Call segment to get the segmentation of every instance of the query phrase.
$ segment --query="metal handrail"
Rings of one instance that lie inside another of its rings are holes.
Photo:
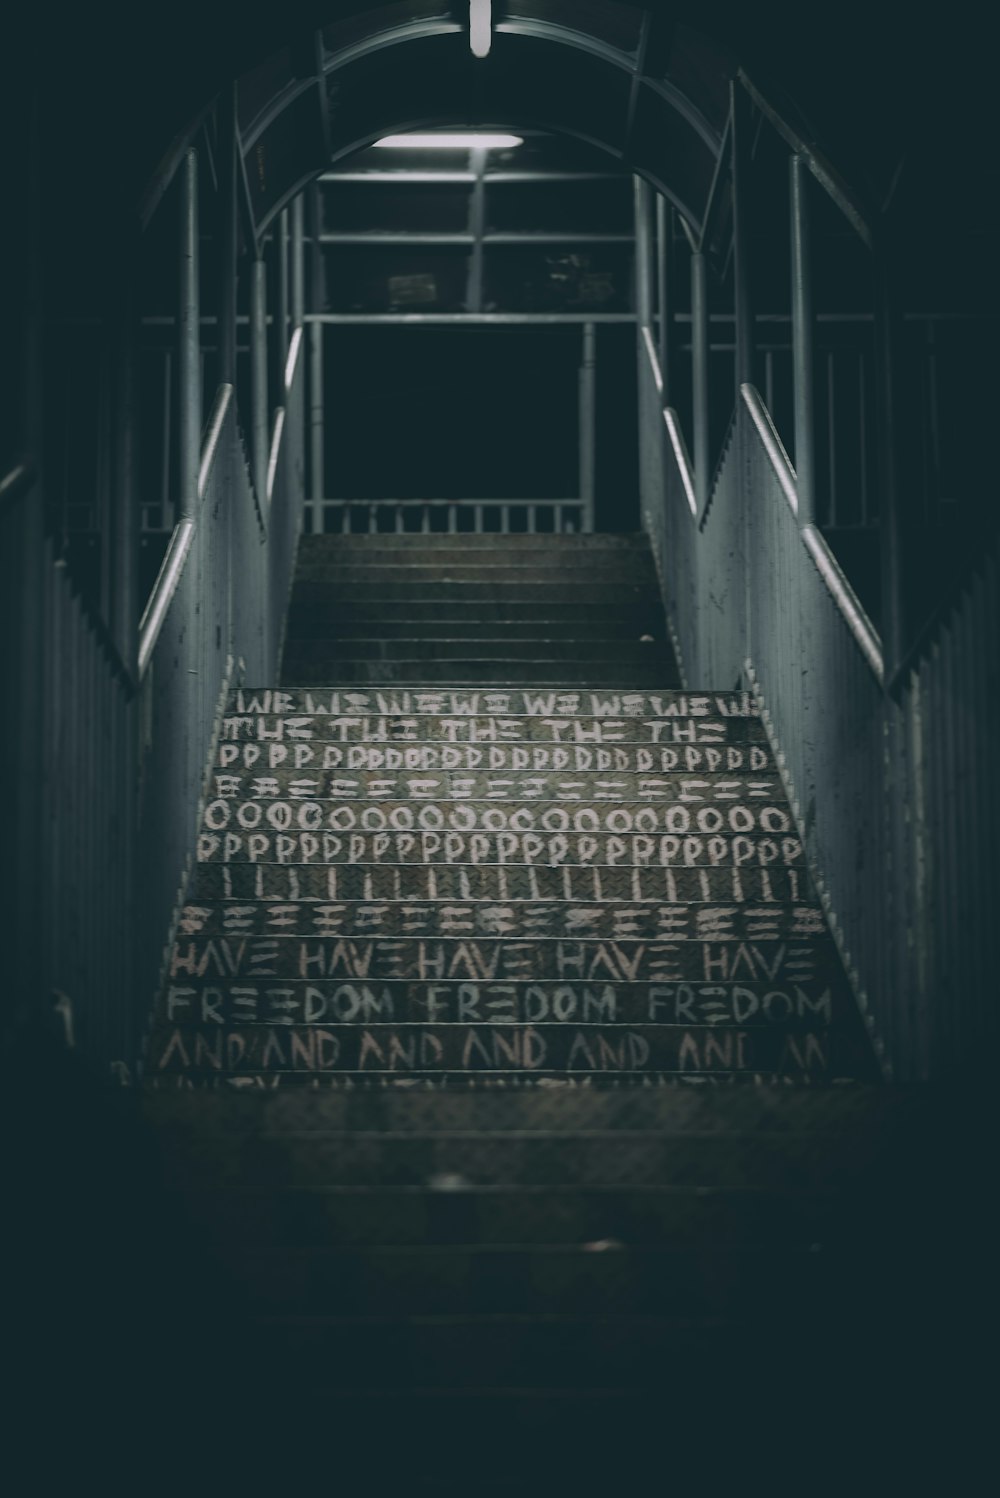
[[[266,502],[270,506],[276,481],[280,451],[284,431],[286,411],[284,406],[279,406],[275,411],[265,484]]]
[[[752,384],[744,383],[739,389],[793,515],[798,516],[797,476],[768,410],[759,393]]]
[[[137,669],[140,682],[144,678],[159,636],[182,577],[193,543],[197,525],[196,516],[182,517],[174,529],[154,585],[140,620]],[[204,500],[234,392],[231,384],[221,384],[217,391],[203,441],[198,471],[197,496],[199,502]]]
[[[800,536],[829,593],[879,684],[884,684],[884,661],[880,637],[822,534],[811,522],[800,527]],[[793,515],[798,516],[798,501],[795,473],[765,405],[754,386],[742,384],[741,394]]]
[[[30,487],[37,475],[35,464],[30,458],[25,458],[14,465],[0,480],[0,512],[15,503]]]
[[[303,329],[302,324],[297,324],[293,330],[289,344],[284,373],[284,383],[286,394],[290,391],[297,371],[298,362],[300,355],[303,337]]]
[[[672,407],[665,407],[662,414],[688,503],[693,519],[697,522],[699,518],[697,495],[695,487],[693,470],[677,412]]]
[[[234,395],[234,389],[231,384],[223,383],[218,388],[210,415],[203,443],[198,473],[198,499],[203,501],[214,463],[226,418]]]

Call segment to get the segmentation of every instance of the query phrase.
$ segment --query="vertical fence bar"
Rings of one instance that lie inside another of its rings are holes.
[[[179,421],[180,439],[179,500],[182,518],[192,518],[195,512],[200,454],[201,406],[197,196],[198,190],[197,155],[193,149],[186,152],[181,177],[178,344],[180,399]]]
[[[251,267],[250,310],[250,342],[252,421],[252,441],[251,445],[253,476],[261,511],[265,511],[267,502],[268,426],[268,396],[266,266],[262,258],[256,257]]]
[[[733,208],[735,357],[735,401],[739,405],[741,384],[755,381],[755,368],[752,249],[748,231],[750,222],[749,203],[751,163],[751,102],[744,87],[735,79],[730,84],[732,196]]]
[[[236,109],[236,89],[233,85],[221,95],[219,106],[219,199],[220,219],[218,253],[219,299],[218,336],[218,358],[219,382],[235,385],[237,356],[237,293],[238,223]]]
[[[694,481],[699,515],[704,511],[710,481],[708,373],[709,357],[709,336],[707,294],[707,270],[704,254],[693,250],[691,260],[692,379]]]
[[[792,337],[795,467],[797,479],[799,525],[811,523],[815,515],[815,461],[813,436],[815,380],[813,336],[813,312],[808,199],[809,173],[805,160],[796,153],[789,159],[791,258],[791,323]]]
[[[672,217],[670,205],[662,194],[657,193],[655,201],[656,215],[656,269],[658,293],[657,298],[659,312],[658,335],[658,349],[662,383],[662,401],[664,406],[671,405],[671,382],[670,378],[671,350],[670,320],[671,299]]]
[[[651,245],[652,235],[651,212],[651,189],[644,179],[637,175],[633,177],[634,191],[635,233],[635,289],[636,311],[640,330],[651,325]]]
[[[290,212],[291,236],[290,277],[290,307],[291,321],[293,329],[301,326],[304,318],[305,300],[304,229],[304,204],[301,194],[292,201]]]
[[[585,322],[582,326],[582,343],[578,393],[579,491],[582,504],[581,529],[586,532],[593,532],[595,523],[596,469],[596,330],[594,322]]]

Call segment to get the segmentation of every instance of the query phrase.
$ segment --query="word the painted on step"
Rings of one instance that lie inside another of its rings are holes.
[[[494,865],[539,865],[550,868],[571,865],[708,867],[800,864],[803,860],[801,843],[796,836],[776,837],[675,835],[582,835],[557,833],[550,836],[518,831],[467,834],[454,831],[399,832],[395,830],[373,833],[234,831],[204,833],[198,837],[197,859],[291,864],[373,864],[394,863]]]
[[[729,743],[762,742],[764,737],[761,721],[756,717],[694,718],[493,717],[381,716],[344,715],[326,716],[295,714],[284,716],[230,714],[223,719],[221,741],[266,744],[270,755],[275,745],[300,746],[307,743],[400,744],[434,741],[448,745],[499,746],[528,742],[545,744],[590,746],[629,743],[717,747]]]

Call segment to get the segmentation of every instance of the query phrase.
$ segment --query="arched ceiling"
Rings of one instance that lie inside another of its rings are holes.
[[[736,59],[692,28],[646,8],[610,0],[497,0],[491,55],[482,61],[471,56],[467,30],[468,6],[441,0],[397,0],[390,4],[359,6],[318,29],[311,45],[285,47],[240,78],[239,111],[248,192],[255,221],[260,229],[310,176],[388,131],[445,124],[522,126],[562,131],[598,146],[649,178],[675,203],[698,233],[719,157],[728,109],[728,80],[736,70]]]

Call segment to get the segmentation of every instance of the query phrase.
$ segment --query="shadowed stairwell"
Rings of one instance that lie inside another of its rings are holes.
[[[901,1244],[914,1230],[908,1157],[922,1116],[919,1100],[883,1086],[811,884],[761,721],[748,694],[680,691],[646,544],[635,537],[369,537],[303,539],[291,604],[282,688],[241,689],[228,704],[191,891],[153,1041],[146,1108],[165,1149],[170,1188],[235,1285],[253,1352],[253,1392],[274,1419],[295,1418],[336,1451],[336,1472],[429,1492],[634,1491],[651,1476],[694,1471],[710,1448],[715,1475],[739,1469],[756,1446],[761,1463],[823,1456],[823,1472],[870,1436],[874,1313],[901,1380],[909,1277]],[[911,1385],[903,1378],[878,1418],[892,1422]]]

